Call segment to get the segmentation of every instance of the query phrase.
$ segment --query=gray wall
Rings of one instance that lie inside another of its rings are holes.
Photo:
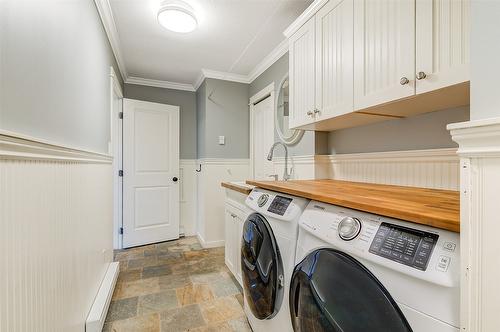
[[[197,143],[196,133],[197,129],[196,122],[196,96],[195,92],[169,89],[145,86],[129,84],[124,84],[124,97],[127,98],[172,105],[180,106],[180,159],[196,159]]]
[[[446,129],[446,125],[450,123],[460,122],[469,120],[469,107],[462,107],[423,114],[407,118],[387,121],[364,126],[333,131],[328,134],[328,154],[355,153],[410,150],[458,147],[451,139],[450,133]]]
[[[470,20],[471,24],[470,48],[471,58],[470,64],[471,86],[471,120],[500,117],[500,98],[498,84],[498,79],[500,71],[500,22],[498,18],[500,17],[500,1],[486,0],[475,0],[471,2],[471,16]]]
[[[284,77],[288,74],[289,68],[289,58],[288,53],[286,53],[264,72],[255,79],[249,86],[249,96],[253,96],[267,86],[273,82],[275,83],[276,99],[279,91],[279,86]],[[307,155],[322,154],[326,153],[327,137],[325,134],[316,133],[311,131],[307,131],[299,142],[295,145],[289,147],[289,151],[290,155]],[[281,149],[277,150],[277,155],[283,156],[284,154]],[[279,141],[279,137],[275,129],[275,141]]]
[[[110,87],[109,69],[112,64],[119,76],[119,72],[93,0],[82,0],[64,1],[56,0],[34,1],[5,0],[0,2],[0,129],[11,131],[75,147],[107,153],[110,136]]]
[[[197,157],[202,158],[206,155],[205,151],[206,129],[205,130],[206,124],[206,89],[207,83],[205,80],[200,86],[196,92],[196,113],[197,125],[196,123],[197,129]]]
[[[249,158],[249,130],[248,85],[240,83],[226,81],[214,79],[206,79],[204,83],[198,90],[197,95],[197,101],[198,135],[200,135],[198,141],[198,158]],[[218,145],[218,136],[225,136],[225,145]]]

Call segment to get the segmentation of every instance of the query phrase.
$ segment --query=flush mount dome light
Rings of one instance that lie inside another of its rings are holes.
[[[184,1],[176,0],[163,1],[158,12],[158,21],[160,25],[167,29],[175,32],[184,33],[190,32],[196,29],[198,24],[193,8]]]

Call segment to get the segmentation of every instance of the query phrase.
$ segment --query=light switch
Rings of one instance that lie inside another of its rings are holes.
[[[225,136],[219,136],[219,145],[225,145]]]

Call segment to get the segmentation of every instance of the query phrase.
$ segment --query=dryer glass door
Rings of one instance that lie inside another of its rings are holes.
[[[300,263],[295,267],[291,282],[290,295],[290,307],[292,322],[295,331],[338,331],[361,332],[365,331],[376,332],[400,332],[412,331],[406,319],[389,293],[370,271],[352,257],[342,252],[331,249],[320,249],[312,252]]]
[[[277,243],[271,228],[266,219],[260,214],[254,213],[249,216],[245,222],[243,228],[243,238],[241,244],[241,259],[243,286],[246,301],[254,316],[259,319],[269,319],[276,315],[281,305],[283,297],[283,267]]]

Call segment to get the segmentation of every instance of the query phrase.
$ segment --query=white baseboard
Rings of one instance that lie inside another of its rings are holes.
[[[119,262],[112,262],[109,266],[105,275],[86,321],[85,332],[101,332],[105,322],[106,317],[117,280],[119,272]]]
[[[225,245],[225,241],[224,240],[212,241],[208,241],[210,242],[205,241],[201,234],[197,233],[196,235],[198,240],[203,248],[209,248],[222,247]]]

